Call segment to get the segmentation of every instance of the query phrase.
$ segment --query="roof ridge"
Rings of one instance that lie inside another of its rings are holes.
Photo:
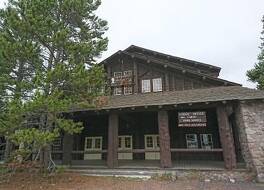
[[[215,69],[220,71],[221,69],[221,67],[216,66],[209,64],[198,61],[188,59],[172,55],[164,53],[149,49],[134,45],[132,45],[127,48],[122,51],[128,51],[130,49],[135,48],[142,49],[142,50],[151,52],[165,56],[168,56],[176,59],[183,60],[189,62],[193,62],[194,64],[196,64],[194,63],[199,64],[206,67]]]

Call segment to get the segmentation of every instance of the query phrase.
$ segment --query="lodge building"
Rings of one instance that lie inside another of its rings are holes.
[[[75,120],[84,122],[84,129],[81,134],[73,135],[65,134],[62,139],[58,139],[53,145],[53,159],[63,164],[77,166],[119,168],[135,168],[156,167],[165,168],[220,167],[230,170],[242,167],[255,171],[260,181],[264,179],[264,91],[245,88],[239,84],[218,78],[221,68],[214,66],[157,52],[132,45],[125,50],[117,52],[102,62],[106,70],[111,96],[105,98],[105,103],[94,109],[75,109],[71,115]]]

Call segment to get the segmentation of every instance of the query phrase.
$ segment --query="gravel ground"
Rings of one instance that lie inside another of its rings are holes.
[[[82,176],[78,174],[58,174],[54,176],[43,177],[35,174],[30,174],[20,173],[15,175],[8,181],[0,183],[0,189],[3,190],[56,190],[120,190],[264,190],[264,184],[250,183],[238,183],[216,182],[208,182],[200,181],[196,179],[188,180],[178,180],[174,181],[154,179],[147,180],[133,179],[123,178],[101,177],[94,177]]]

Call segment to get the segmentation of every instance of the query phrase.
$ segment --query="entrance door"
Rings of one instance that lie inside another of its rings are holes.
[[[119,144],[118,146],[118,150],[121,151],[127,151],[132,150],[132,145],[133,147],[132,142],[133,142],[132,140],[132,136],[119,136],[118,139]],[[126,152],[122,153],[118,153],[118,159],[121,160],[133,160],[133,153],[131,152],[125,153]]]
[[[160,152],[159,145],[159,135],[145,135],[145,150],[150,150],[154,152],[145,152],[145,160],[159,160],[160,158],[160,154],[159,150]]]
[[[100,137],[86,137],[85,140],[85,146],[84,150],[85,152],[84,156],[84,160],[101,160],[102,158],[102,153],[95,152],[97,151],[101,151],[102,149],[102,139],[104,138]]]

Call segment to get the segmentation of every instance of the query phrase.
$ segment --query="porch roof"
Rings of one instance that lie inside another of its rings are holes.
[[[239,86],[230,86],[226,87],[216,87],[203,89],[199,89],[179,91],[171,91],[152,93],[136,94],[132,95],[112,96],[108,98],[107,104],[101,107],[100,109],[114,109],[134,107],[149,106],[160,106],[191,103],[216,102],[220,101],[239,100],[245,100],[264,99],[264,91],[252,89],[247,88]]]

